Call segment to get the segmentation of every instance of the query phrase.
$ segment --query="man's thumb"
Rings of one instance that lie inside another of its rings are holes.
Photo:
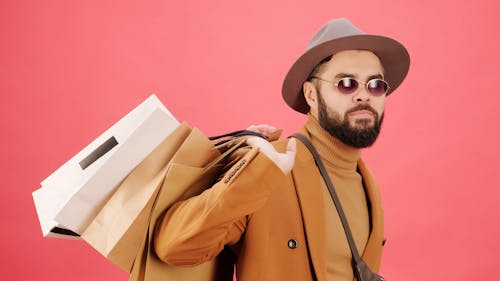
[[[286,151],[288,153],[295,153],[297,149],[296,148],[296,139],[292,137],[292,139],[291,137],[287,144]]]

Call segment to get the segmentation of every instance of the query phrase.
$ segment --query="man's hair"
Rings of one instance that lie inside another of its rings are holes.
[[[319,72],[322,65],[331,60],[331,59],[333,55],[330,55],[322,60],[321,62],[316,65],[309,75],[306,81],[311,81],[313,76],[316,76]]]

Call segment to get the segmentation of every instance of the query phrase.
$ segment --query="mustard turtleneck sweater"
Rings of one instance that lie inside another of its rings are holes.
[[[366,245],[369,235],[369,216],[366,198],[361,176],[357,171],[357,163],[361,155],[361,149],[351,147],[346,145],[332,136],[322,128],[316,118],[310,115],[304,127],[310,135],[311,141],[319,153],[331,179],[345,213],[353,235],[359,253],[362,254]],[[326,249],[325,250],[327,265],[326,271],[327,281],[353,281],[353,272],[351,262],[351,253],[344,230],[336,209],[328,191],[326,184],[322,182],[323,200],[325,208]]]

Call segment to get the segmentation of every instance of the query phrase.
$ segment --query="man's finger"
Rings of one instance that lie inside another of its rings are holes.
[[[294,138],[290,138],[290,139],[287,144],[287,148],[286,149],[287,153],[296,153],[297,150],[296,145],[296,139]]]
[[[252,125],[247,128],[247,130],[248,130],[260,133],[265,135],[268,136],[277,131],[278,129],[279,128],[265,124],[261,124],[263,125]]]
[[[282,171],[286,174],[288,174],[292,169],[295,161],[296,151],[297,151],[296,146],[296,140],[295,138],[291,138],[288,142],[287,144],[286,151],[282,157],[279,166]]]

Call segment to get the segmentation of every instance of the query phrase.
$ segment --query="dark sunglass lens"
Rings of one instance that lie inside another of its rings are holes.
[[[388,89],[388,85],[384,80],[378,79],[373,79],[369,81],[368,80],[367,87],[370,93],[371,93],[374,95],[382,95],[386,93]]]
[[[358,83],[354,79],[346,77],[339,80],[337,86],[340,92],[344,94],[350,94],[354,92],[357,88],[358,87]]]

